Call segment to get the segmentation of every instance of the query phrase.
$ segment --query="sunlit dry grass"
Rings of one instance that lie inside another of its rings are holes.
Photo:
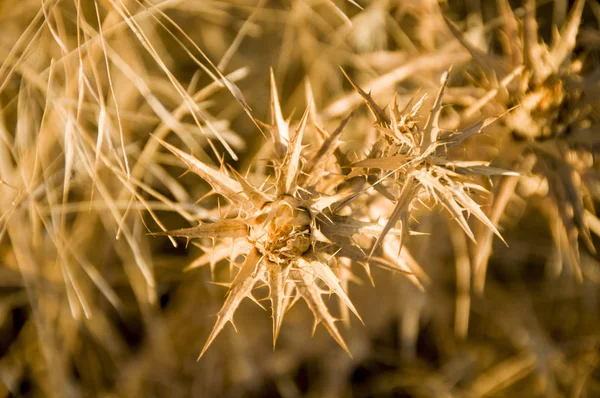
[[[0,391],[3,396],[200,396],[365,397],[598,396],[599,265],[596,251],[600,227],[596,212],[600,189],[597,161],[599,114],[598,28],[600,9],[594,1],[347,1],[43,0],[0,3],[0,303]]]

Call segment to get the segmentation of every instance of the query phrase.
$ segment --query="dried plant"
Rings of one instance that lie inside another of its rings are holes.
[[[275,171],[274,182],[266,181],[257,188],[230,166],[233,179],[225,171],[214,169],[190,155],[163,141],[161,143],[211,186],[214,192],[226,198],[233,206],[228,210],[239,215],[194,227],[161,233],[171,236],[190,238],[207,238],[225,240],[207,251],[201,258],[194,261],[192,267],[213,264],[229,256],[231,266],[240,269],[229,287],[229,293],[201,355],[205,352],[227,322],[233,323],[233,314],[243,299],[249,297],[258,303],[252,293],[255,287],[262,284],[268,286],[273,322],[273,342],[277,340],[285,312],[299,298],[303,299],[315,317],[315,326],[321,322],[340,346],[349,352],[322,297],[323,294],[333,293],[360,319],[357,311],[341,285],[340,276],[331,269],[345,266],[338,260],[343,257],[355,260],[364,260],[364,253],[353,241],[353,235],[367,232],[376,233],[381,227],[338,215],[335,211],[344,201],[354,196],[354,192],[336,191],[341,180],[339,176],[332,175],[323,164],[336,148],[336,142],[348,120],[343,121],[341,126],[308,154],[301,144],[309,118],[310,107],[306,110],[295,131],[290,133],[289,123],[283,119],[275,84],[272,78],[272,109],[273,123],[270,128],[274,145],[274,153],[279,154],[272,166]],[[246,257],[242,264],[235,262],[241,254]]]
[[[321,130],[325,138],[309,158],[302,145],[311,107],[307,108],[295,132],[290,134],[289,123],[283,119],[273,75],[272,80],[272,135],[276,160],[272,166],[275,171],[274,183],[265,182],[259,187],[254,186],[230,166],[234,179],[222,170],[217,170],[166,142],[160,142],[187,165],[189,169],[209,183],[214,191],[232,204],[228,212],[238,213],[238,217],[228,218],[190,228],[159,233],[175,237],[226,239],[193,263],[192,267],[213,264],[229,256],[231,265],[240,268],[229,288],[229,293],[201,356],[228,322],[233,322],[233,314],[245,296],[255,300],[252,292],[257,284],[268,285],[272,312],[274,344],[279,333],[285,312],[297,297],[302,297],[313,313],[316,323],[322,322],[338,344],[348,351],[321,296],[326,293],[335,293],[348,308],[360,319],[354,306],[340,284],[340,278],[330,269],[330,263],[337,268],[341,257],[365,262],[366,267],[381,243],[392,229],[400,233],[396,247],[400,256],[404,236],[408,233],[411,204],[423,191],[447,209],[470,239],[475,239],[464,213],[473,214],[499,236],[498,231],[476,203],[467,193],[471,190],[486,191],[471,179],[469,175],[517,175],[512,172],[489,167],[486,162],[452,161],[444,153],[496,119],[487,120],[461,132],[442,135],[439,123],[442,96],[447,83],[448,73],[443,74],[439,92],[428,120],[421,130],[415,121],[424,98],[400,111],[393,102],[388,116],[371,98],[350,80],[376,117],[380,135],[367,158],[349,165],[353,170],[345,179],[351,179],[375,169],[381,171],[370,177],[378,178],[372,184],[377,192],[395,202],[394,209],[385,226],[370,225],[355,218],[339,215],[337,211],[356,199],[360,192],[343,188],[339,165],[331,172],[320,164],[337,149],[336,140],[349,120],[347,118],[331,137]],[[377,234],[368,259],[364,256],[353,235],[364,233],[368,229]],[[236,262],[240,255],[246,256],[242,264]],[[391,176],[392,184],[383,184]]]
[[[0,4],[0,396],[65,397],[91,396],[256,397],[367,397],[600,396],[598,340],[598,207],[599,48],[600,7],[593,1],[345,1],[24,0]],[[313,319],[329,333],[306,333]],[[225,326],[235,318],[241,333],[228,335]],[[177,176],[183,165],[194,173]],[[270,315],[260,311],[268,301]]]
[[[535,1],[526,1],[523,22],[519,22],[507,1],[498,1],[502,22],[502,54],[486,53],[474,46],[448,21],[449,27],[470,52],[488,80],[499,82],[486,96],[465,110],[465,117],[472,116],[489,102],[506,110],[517,107],[503,119],[507,134],[500,139],[503,149],[495,162],[532,175],[517,185],[515,179],[508,177],[498,184],[496,200],[491,209],[492,220],[496,223],[515,188],[523,196],[533,198],[547,218],[555,244],[555,252],[549,261],[553,273],[560,273],[564,263],[580,281],[582,277],[579,243],[580,239],[590,253],[595,254],[588,222],[597,223],[591,199],[599,200],[595,187],[598,183],[592,159],[596,148],[594,133],[598,128],[597,107],[597,87],[598,71],[585,66],[583,58],[574,56],[576,41],[586,0],[577,0],[564,20],[560,33],[556,32],[551,43],[540,42],[537,30]],[[478,287],[482,289],[491,242],[490,234],[485,232],[481,238],[475,261],[478,272]]]
[[[475,240],[474,235],[465,217],[465,213],[472,214],[502,239],[499,232],[480,207],[469,195],[470,191],[486,192],[485,188],[478,184],[471,176],[519,175],[513,172],[488,166],[490,162],[452,160],[448,155],[448,150],[477,133],[497,119],[491,118],[476,124],[464,130],[445,134],[439,124],[442,105],[442,97],[448,81],[448,71],[442,75],[440,88],[426,123],[422,128],[418,123],[419,111],[424,101],[424,97],[415,103],[409,102],[403,109],[399,109],[394,99],[387,113],[375,103],[373,99],[349,78],[354,87],[364,99],[367,105],[376,118],[376,126],[379,136],[366,158],[352,164],[353,169],[348,178],[365,175],[376,191],[396,204],[378,240],[382,241],[389,230],[399,224],[403,232],[398,246],[402,247],[402,238],[408,233],[411,206],[412,202],[424,193],[436,203],[440,204],[449,212],[469,238]]]

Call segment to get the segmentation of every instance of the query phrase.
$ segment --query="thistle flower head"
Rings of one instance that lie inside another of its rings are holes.
[[[520,184],[500,182],[492,212],[499,215],[515,190],[535,203],[549,219],[557,254],[550,261],[555,263],[554,269],[560,271],[563,263],[569,264],[577,278],[581,279],[579,245],[580,238],[591,253],[595,253],[590,233],[589,220],[596,220],[591,202],[585,203],[585,198],[593,196],[598,200],[600,195],[593,193],[593,186],[598,184],[593,160],[596,148],[594,135],[600,125],[597,115],[597,70],[589,73],[585,69],[582,60],[574,58],[574,49],[586,0],[575,1],[561,29],[557,29],[550,43],[545,43],[538,38],[535,1],[525,1],[525,13],[522,21],[517,19],[507,0],[498,2],[502,20],[503,41],[501,54],[487,54],[470,44],[449,20],[448,26],[471,53],[490,81],[500,80],[497,87],[492,88],[483,101],[479,101],[465,111],[467,117],[473,115],[491,101],[508,111],[516,106],[503,120],[508,133],[504,140],[505,149],[499,153],[498,163],[534,175],[532,179],[522,180]],[[478,249],[476,268],[485,269],[485,253],[492,249],[488,243]],[[535,181],[536,188],[528,186],[528,181]]]
[[[272,312],[274,345],[286,311],[299,297],[304,300],[315,317],[315,324],[322,323],[343,350],[348,350],[322,297],[325,293],[333,293],[360,319],[358,313],[342,287],[340,279],[330,265],[336,265],[339,257],[358,259],[364,255],[361,249],[352,243],[352,235],[361,233],[370,227],[377,233],[377,226],[336,215],[331,206],[347,197],[347,193],[321,192],[315,188],[318,180],[327,174],[326,168],[319,167],[324,157],[336,147],[335,139],[342,132],[337,130],[310,153],[302,145],[302,138],[306,129],[309,112],[305,112],[295,131],[290,135],[288,122],[283,119],[273,83],[273,124],[275,181],[258,187],[230,167],[233,177],[224,171],[215,169],[168,143],[161,141],[164,146],[181,160],[195,173],[210,184],[216,193],[226,198],[239,213],[237,217],[224,219],[190,228],[171,231],[158,234],[188,238],[210,238],[220,240],[210,252],[195,260],[192,267],[214,264],[231,254],[230,263],[239,270],[229,289],[229,293],[218,315],[218,319],[202,351],[202,355],[227,323],[232,322],[234,312],[245,297],[253,298],[253,289],[263,284],[268,286]],[[240,255],[246,256],[242,264],[235,262]],[[338,130],[344,129],[345,120]]]
[[[486,126],[493,122],[496,118],[487,119],[459,132],[447,134],[443,132],[439,124],[443,96],[448,80],[448,72],[444,72],[441,79],[441,86],[425,125],[421,129],[417,120],[424,97],[414,104],[410,103],[401,110],[396,107],[395,99],[387,112],[379,107],[372,98],[348,77],[351,83],[361,96],[376,118],[376,126],[380,134],[371,152],[363,159],[351,165],[353,171],[347,176],[351,178],[365,174],[366,179],[377,192],[394,202],[395,206],[373,250],[381,243],[389,231],[399,223],[402,231],[401,238],[407,233],[412,201],[424,193],[447,209],[469,237],[474,240],[474,235],[465,217],[465,213],[472,214],[500,237],[498,230],[468,193],[473,190],[486,191],[470,177],[477,175],[514,175],[515,173],[505,170],[490,167],[488,162],[471,162],[452,160],[448,155],[448,149],[458,145],[467,138],[478,133]]]

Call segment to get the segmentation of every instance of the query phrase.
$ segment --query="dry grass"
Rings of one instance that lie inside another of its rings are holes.
[[[593,1],[378,1],[357,4],[351,1],[68,0],[0,2],[0,180],[0,396],[86,396],[479,397],[488,396],[599,397],[600,266],[598,256],[600,177],[597,160],[600,125],[599,6]]]

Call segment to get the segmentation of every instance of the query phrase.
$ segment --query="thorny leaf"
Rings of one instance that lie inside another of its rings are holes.
[[[400,237],[400,247],[408,230],[408,223],[411,203],[419,190],[418,181],[411,175],[409,175],[396,202],[394,209],[389,219],[381,233],[378,237],[376,242],[372,249],[371,254],[381,243],[391,229],[400,221],[402,233]]]
[[[273,346],[274,348],[281,328],[283,317],[286,308],[284,304],[285,300],[285,292],[286,282],[290,267],[286,267],[276,263],[269,262],[267,266],[269,285],[269,298],[271,302],[273,325]]]
[[[329,266],[320,261],[311,261],[308,265],[305,260],[300,260],[299,266],[314,272],[316,276],[326,284],[331,291],[337,295],[344,303],[356,316],[363,324],[362,319],[354,306],[342,288],[337,277]]]
[[[244,220],[238,219],[225,219],[210,223],[202,224],[198,226],[189,228],[153,233],[152,235],[184,237],[188,239],[204,237],[219,238],[242,238],[248,236],[248,227]]]
[[[219,171],[205,164],[193,156],[184,152],[170,144],[157,138],[161,144],[175,155],[187,165],[189,169],[198,175],[204,180],[209,183],[216,192],[236,202],[240,203],[244,202],[243,198],[238,194],[243,191],[241,185],[236,181]]]
[[[446,208],[458,223],[468,237],[473,241],[475,241],[474,235],[467,221],[464,216],[463,212],[465,209],[460,206],[454,196],[454,193],[452,189],[442,184],[437,178],[425,173],[420,173],[415,176],[419,181],[430,193],[430,194]]]
[[[306,167],[305,173],[308,185],[316,184],[315,178],[321,173],[324,168],[324,163],[328,161],[334,154],[339,144],[339,138],[353,114],[351,114],[345,118],[331,135],[328,135],[318,150],[308,163]]]
[[[233,261],[240,254],[249,252],[251,248],[250,244],[246,240],[234,238],[232,242],[221,243],[212,247],[199,247],[205,252],[200,256],[198,257],[185,268],[184,271],[188,271],[209,264],[211,269],[211,275],[214,274],[214,268],[217,263],[228,257]]]
[[[336,342],[342,347],[347,354],[351,356],[350,352],[335,324],[335,320],[329,311],[322,298],[323,293],[316,283],[314,279],[311,279],[309,275],[301,270],[297,269],[291,269],[290,276],[295,279],[295,285],[298,291],[315,317],[315,321],[314,330],[319,323],[322,323]]]
[[[260,208],[271,199],[261,191],[253,186],[241,175],[232,167],[228,165],[229,169],[241,186],[243,191],[246,196],[253,204],[256,209]]]
[[[441,86],[438,93],[426,124],[423,130],[421,148],[421,153],[425,153],[430,146],[437,142],[438,136],[440,131],[439,124],[439,120],[441,112],[442,100],[443,95],[448,82],[449,71],[445,71],[440,80]]]
[[[256,271],[262,258],[255,248],[249,252],[245,261],[233,282],[227,298],[223,306],[217,315],[217,320],[210,335],[207,340],[199,356],[200,359],[217,336],[221,331],[227,322],[233,323],[233,314],[243,299],[248,296],[261,275]]]
[[[284,149],[287,145],[290,139],[289,132],[289,124],[283,117],[273,70],[271,68],[271,114],[273,127],[272,129],[275,148],[277,153],[282,156]]]
[[[300,155],[302,148],[302,140],[308,117],[310,108],[307,108],[291,141],[289,142],[286,154],[280,169],[281,174],[278,177],[278,195],[287,194],[293,194],[292,189],[300,169]]]
[[[347,79],[360,96],[361,96],[367,105],[370,110],[376,118],[378,123],[382,125],[387,125],[391,122],[384,110],[379,107],[372,98],[370,94],[367,93],[359,87],[349,75],[341,68],[340,68],[342,72]]]

